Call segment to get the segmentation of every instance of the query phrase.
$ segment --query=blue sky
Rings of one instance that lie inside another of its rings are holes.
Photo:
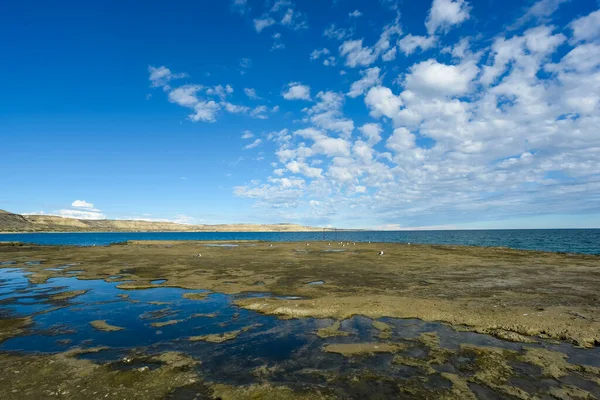
[[[471,0],[396,1],[390,0],[232,0],[222,1],[132,2],[30,1],[6,2],[0,9],[2,92],[0,99],[0,208],[11,211],[92,218],[168,220],[187,223],[282,222],[354,228],[406,229],[415,228],[503,228],[600,227],[600,12],[597,0]]]

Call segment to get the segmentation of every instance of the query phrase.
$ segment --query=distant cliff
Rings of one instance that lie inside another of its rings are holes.
[[[285,223],[279,224],[243,224],[191,225],[166,222],[159,222],[128,220],[87,220],[45,215],[22,215],[0,210],[0,232],[163,232],[167,231],[178,232],[287,232],[310,231],[321,231],[325,229]]]

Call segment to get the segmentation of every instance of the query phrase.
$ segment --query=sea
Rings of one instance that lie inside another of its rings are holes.
[[[417,231],[342,231],[284,232],[161,232],[99,233],[38,233],[0,234],[0,241],[14,241],[44,245],[57,245],[98,246],[134,240],[172,240],[219,241],[252,240],[275,242],[299,241],[368,242],[456,245],[504,247],[517,249],[600,255],[600,229],[534,229],[530,230],[471,230]]]

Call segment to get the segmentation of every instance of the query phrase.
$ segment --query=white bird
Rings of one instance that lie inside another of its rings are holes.
[[[379,252],[379,256],[381,256],[385,254],[383,253],[385,252],[381,251]]]
[[[273,245],[271,243],[269,247],[273,247]]]
[[[309,243],[307,243],[306,246],[309,246]]]

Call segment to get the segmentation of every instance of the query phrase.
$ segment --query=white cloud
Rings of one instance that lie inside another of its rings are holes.
[[[256,139],[251,143],[245,146],[244,148],[246,149],[250,149],[255,148],[261,144],[262,143],[262,139]]]
[[[358,10],[354,10],[354,11],[349,13],[349,17],[353,18],[357,18],[362,16],[363,14]]]
[[[157,67],[149,66],[148,69],[149,75],[149,79],[151,82],[151,87],[159,87],[166,86],[171,80],[183,78],[187,76],[187,74],[181,73],[174,73],[168,68],[164,66]]]
[[[275,24],[276,22],[273,18],[266,16],[262,16],[264,17],[258,18],[253,20],[256,32],[260,33],[261,32],[266,28],[270,26]]]
[[[232,11],[242,14],[245,14],[247,11],[247,0],[232,0],[231,3],[231,7]]]
[[[94,204],[87,202],[84,200],[75,200],[71,205],[72,207],[79,208],[94,208]]]
[[[243,139],[249,139],[254,137],[255,135],[250,131],[246,130],[241,137]]]
[[[382,77],[380,75],[381,71],[379,67],[374,67],[365,70],[361,72],[362,78],[352,84],[350,90],[347,94],[348,96],[353,98],[357,97],[361,95],[371,87],[380,85],[382,81]]]
[[[196,122],[200,121],[207,122],[216,122],[216,116],[220,108],[218,104],[211,100],[212,101],[201,101],[194,105],[194,112],[188,116],[192,121]]]
[[[353,121],[343,116],[342,109],[344,102],[344,98],[343,94],[330,91],[325,92],[319,92],[316,97],[318,101],[314,106],[303,110],[309,117],[305,119],[320,128],[340,133],[346,137],[350,136],[354,128]]]
[[[249,107],[245,106],[237,105],[227,102],[221,102],[220,105],[227,111],[231,113],[239,114],[240,113],[245,113],[249,111]]]
[[[323,154],[329,156],[346,156],[350,154],[350,144],[347,140],[339,138],[331,138],[321,131],[309,128],[295,131],[294,134],[313,141],[315,143],[311,146],[311,150],[316,154]]]
[[[322,48],[324,49],[316,49],[311,52],[310,57],[311,60],[315,60],[320,58],[320,57],[324,55],[326,56],[330,54],[330,51],[326,48]]]
[[[259,119],[267,119],[268,117],[266,113],[267,113],[267,107],[264,105],[260,105],[251,110],[249,114],[251,117]]]
[[[425,24],[429,35],[433,35],[438,31],[444,33],[450,30],[451,27],[458,25],[469,19],[470,6],[466,0],[433,0],[432,6],[430,10]]]
[[[588,41],[600,38],[600,10],[596,10],[588,15],[575,20],[569,26],[573,32],[573,39],[576,41]]]
[[[288,84],[287,91],[282,92],[282,96],[287,100],[311,100],[310,93],[310,87],[306,85],[296,82],[292,82]]]
[[[270,51],[281,50],[285,49],[285,44],[283,44],[281,37],[282,37],[281,33],[279,33],[277,32],[272,35],[273,40],[273,44]]]
[[[84,200],[75,200],[71,205],[72,209],[62,209],[49,213],[43,211],[32,213],[27,213],[24,215],[44,215],[57,216],[67,218],[71,218],[89,220],[98,220],[107,219],[100,209],[94,208],[94,204],[88,202]]]
[[[409,55],[413,53],[418,48],[424,51],[435,46],[438,39],[434,36],[415,36],[411,34],[408,34],[399,41],[398,44],[401,50],[403,51],[405,55]]]
[[[221,98],[221,99],[225,99],[228,96],[233,93],[234,89],[229,85],[224,86],[222,85],[216,85],[218,86],[211,87],[206,89],[206,94],[210,96],[217,96]]]
[[[328,70],[320,81],[288,84],[281,93],[284,98],[311,100],[299,113],[296,104],[286,103],[283,112],[275,118],[282,126],[270,128],[261,139],[247,136],[242,146],[258,140],[270,141],[258,158],[269,157],[267,149],[273,148],[273,161],[263,180],[255,179],[235,188],[235,195],[251,199],[263,214],[273,219],[312,221],[321,225],[419,227],[446,226],[476,218],[490,220],[548,212],[600,212],[596,199],[600,190],[600,136],[600,48],[593,13],[557,27],[533,24],[524,31],[502,31],[491,37],[487,28],[468,38],[442,34],[470,18],[466,1],[434,2],[427,26],[434,34],[400,37],[398,20],[385,26],[376,42],[348,41],[337,46],[347,66],[360,67],[360,75],[351,71],[339,80],[349,87],[346,97],[330,79],[338,74]],[[206,99],[205,87],[184,86],[166,91],[173,102],[193,109]],[[217,110],[224,113],[242,93],[224,91],[226,100],[213,93]],[[415,57],[414,65],[379,63],[397,56],[396,51]],[[326,52],[321,44],[309,57],[320,62],[337,53],[330,45]],[[333,26],[328,31],[332,39],[347,40],[350,31]],[[267,115],[274,111],[272,102],[268,108],[245,109],[244,115]],[[279,3],[276,20],[278,25],[291,6]],[[423,56],[419,52],[442,43],[444,47],[439,53]],[[394,86],[383,79],[384,72],[394,74]],[[347,97],[365,95],[364,105]],[[272,88],[259,86],[265,96]],[[442,11],[439,4],[451,6]],[[365,113],[378,120],[365,119]]]
[[[432,94],[447,95],[451,96],[464,94],[469,92],[471,84],[477,75],[479,70],[474,62],[467,62],[457,65],[449,65],[438,63],[434,58],[414,65],[410,68],[410,72],[405,79],[405,87],[410,90],[417,92],[426,92]]]
[[[56,211],[56,215],[67,218],[73,218],[87,220],[99,220],[106,219],[105,215],[99,211],[88,211],[82,210],[64,209]]]
[[[328,38],[340,41],[345,39],[352,35],[352,31],[348,29],[342,28],[337,28],[335,24],[331,24],[324,32],[323,35]]]
[[[186,107],[192,107],[200,101],[196,95],[199,91],[203,89],[203,85],[184,85],[169,92],[168,97],[169,101],[180,105]]]
[[[323,170],[319,168],[311,167],[304,162],[299,162],[294,160],[286,164],[286,169],[295,174],[302,174],[307,177],[316,179],[317,178],[321,178]]]
[[[383,116],[393,119],[396,118],[403,104],[402,99],[398,96],[394,95],[390,88],[379,86],[370,89],[365,98],[365,103],[371,110],[370,115],[376,118]]]
[[[248,98],[253,99],[260,99],[260,98],[257,94],[255,89],[253,88],[244,88],[244,92]]]
[[[388,139],[386,143],[386,147],[398,153],[408,150],[414,149],[415,145],[415,135],[405,128],[401,127],[394,130],[392,135]]]
[[[345,65],[351,67],[364,66],[368,66],[372,64],[377,58],[377,57],[371,48],[367,47],[363,47],[363,39],[357,40],[350,40],[343,43],[339,48],[340,55],[346,57],[346,61]]]
[[[242,58],[239,63],[240,68],[244,69],[248,69],[252,67],[252,60],[249,58]]]
[[[514,29],[520,27],[530,20],[534,19],[539,21],[543,21],[545,19],[549,17],[559,8],[561,4],[562,4],[571,0],[538,0],[526,11],[524,15],[515,22],[510,28]]]
[[[383,130],[380,124],[374,123],[367,123],[359,128],[360,131],[366,139],[368,144],[372,146],[376,144],[381,141],[381,134]]]

